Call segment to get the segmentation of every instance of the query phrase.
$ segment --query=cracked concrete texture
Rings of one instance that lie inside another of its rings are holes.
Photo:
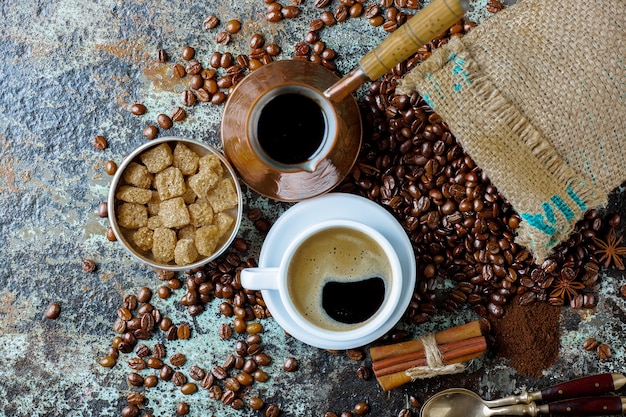
[[[179,103],[179,93],[185,84],[171,80],[171,64],[157,64],[155,50],[165,48],[176,63],[183,45],[193,45],[204,64],[214,50],[247,52],[249,35],[258,31],[284,48],[280,58],[289,58],[294,44],[305,36],[309,21],[319,12],[306,0],[301,17],[273,25],[263,20],[265,6],[259,1],[181,2],[130,0],[74,1],[7,0],[0,3],[3,24],[0,34],[0,202],[0,416],[118,416],[128,390],[124,359],[110,370],[97,365],[114,335],[111,326],[123,296],[145,286],[155,289],[159,285],[153,273],[103,237],[109,222],[96,216],[97,205],[106,199],[110,179],[103,171],[107,160],[121,161],[126,154],[146,140],[140,135],[144,126]],[[340,412],[363,400],[369,402],[374,416],[393,416],[404,406],[409,393],[423,399],[427,393],[455,383],[455,378],[415,382],[386,395],[373,380],[360,382],[354,375],[358,364],[344,356],[311,348],[285,335],[272,319],[266,319],[264,339],[275,361],[270,367],[271,382],[255,388],[267,401],[281,405],[284,416],[318,416],[329,410]],[[500,362],[476,363],[467,375],[467,385],[488,386],[488,396],[509,392],[521,385],[545,386],[545,382],[568,375],[571,369],[583,372],[619,369],[618,362],[596,363],[580,353],[578,347],[584,334],[602,329],[602,337],[612,340],[623,330],[624,302],[615,291],[615,281],[625,277],[618,274],[603,289],[605,295],[598,308],[564,336],[563,359],[543,381],[524,380]],[[184,350],[190,362],[208,366],[222,360],[232,347],[217,337],[216,328],[227,319],[218,314],[217,301],[209,305],[205,313],[193,320],[172,299],[156,301],[160,309],[176,320],[191,322],[195,337],[185,343],[176,341],[170,348]],[[341,74],[352,68],[361,56],[384,38],[385,32],[355,18],[324,33],[326,43],[340,53],[337,62]],[[185,399],[192,407],[192,415],[246,416],[259,415],[251,411],[239,412],[207,399],[204,393],[185,398],[169,384],[161,384],[149,391],[147,407],[159,415],[173,415],[177,403]],[[207,105],[191,109],[187,120],[167,132],[218,145],[221,108]],[[238,17],[245,25],[227,46],[215,44],[215,31],[203,31],[202,20],[212,12],[223,22]],[[274,221],[289,205],[271,202],[246,189],[246,208],[259,207]],[[428,325],[411,331],[421,334],[475,318],[467,310],[453,317],[442,315]],[[245,220],[241,234],[249,237],[257,254],[262,242],[251,223]],[[290,375],[282,371],[282,359],[292,355],[300,359],[300,370]],[[49,302],[58,302],[63,310],[58,320],[47,320],[42,316]],[[146,104],[149,113],[137,119],[126,109],[134,101]],[[100,153],[91,146],[94,135],[105,135],[110,146]],[[484,1],[473,3],[473,21],[485,19]],[[83,258],[94,259],[99,267],[93,274],[81,270]],[[614,345],[618,360],[624,356],[617,340]]]

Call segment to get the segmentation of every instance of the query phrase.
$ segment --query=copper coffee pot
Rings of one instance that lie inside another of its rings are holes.
[[[467,10],[469,0],[434,0],[361,59],[358,66],[341,79],[322,66],[308,61],[286,60],[273,62],[252,72],[237,85],[226,103],[221,128],[223,150],[245,184],[260,194],[281,201],[299,201],[325,193],[337,186],[352,169],[361,147],[362,127],[358,105],[352,93],[364,83],[377,79],[411,56],[415,51],[461,19]]]

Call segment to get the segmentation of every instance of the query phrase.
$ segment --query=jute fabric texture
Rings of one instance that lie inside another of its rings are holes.
[[[398,93],[417,91],[442,118],[465,150],[520,215],[523,221],[517,231],[516,242],[529,248],[537,261],[542,262],[557,244],[567,238],[586,210],[605,204],[609,193],[626,179],[626,0],[600,0],[592,2],[576,0],[523,0],[496,14],[464,37],[451,39],[422,64],[407,74],[398,86]]]

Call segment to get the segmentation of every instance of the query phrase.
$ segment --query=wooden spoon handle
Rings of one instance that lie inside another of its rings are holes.
[[[463,17],[469,6],[468,0],[434,0],[415,15],[410,18],[380,44],[364,56],[360,62],[361,68],[370,80],[375,80],[389,71],[396,65],[407,59],[421,47],[449,28]]]
[[[618,390],[624,386],[626,382],[626,377],[620,374],[605,373],[581,378],[566,382],[544,389],[540,391],[541,396],[540,399],[544,401],[552,401],[562,399],[593,395],[597,395]]]
[[[462,18],[469,6],[469,0],[434,0],[418,13],[410,18],[401,26],[376,47],[365,55],[360,61],[358,66],[337,82],[324,91],[324,95],[332,102],[339,103],[366,82],[376,80],[389,71],[396,65],[407,59],[422,46],[429,42]]]

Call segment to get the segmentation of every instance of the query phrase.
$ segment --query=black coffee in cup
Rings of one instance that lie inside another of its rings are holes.
[[[290,92],[277,95],[265,104],[260,113],[257,125],[257,136],[259,144],[269,158],[282,164],[299,164],[308,160],[313,156],[323,143],[326,127],[326,123],[323,111],[314,100],[304,95],[297,93]]]
[[[364,232],[350,228],[337,226],[321,230],[305,239],[294,253],[288,268],[287,288],[294,306],[308,321],[321,328],[328,330],[342,331],[358,328],[376,315],[385,301],[385,295],[390,290],[392,275],[390,262],[384,250],[374,239]]]

